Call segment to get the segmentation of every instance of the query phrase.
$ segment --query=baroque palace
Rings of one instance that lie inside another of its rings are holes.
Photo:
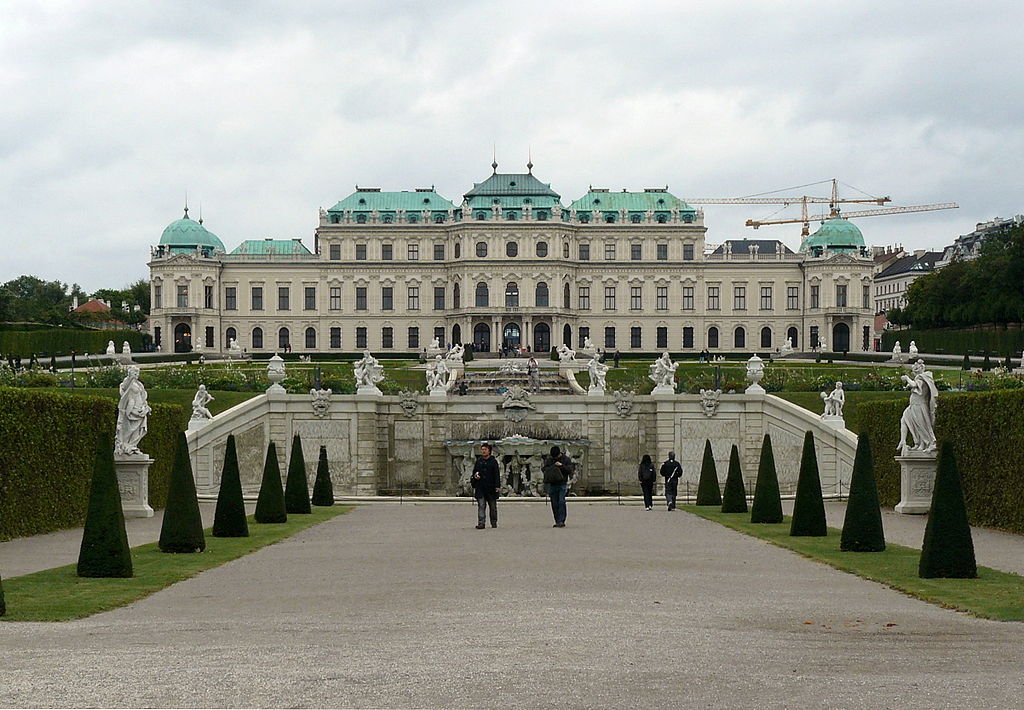
[[[150,255],[153,342],[163,351],[227,351],[231,340],[250,353],[295,352],[420,352],[436,337],[441,345],[472,342],[478,352],[493,352],[505,344],[545,352],[561,342],[576,348],[586,338],[607,351],[694,353],[706,348],[712,352],[776,352],[789,338],[795,350],[868,351],[874,310],[871,286],[873,262],[859,229],[846,219],[829,219],[794,252],[777,240],[730,239],[714,247],[706,245],[703,213],[662,188],[632,192],[593,188],[566,206],[554,190],[531,173],[499,174],[495,163],[492,174],[467,192],[459,206],[429,188],[395,192],[363,187],[320,214],[312,252],[299,240],[249,239],[228,253],[220,239],[187,214],[167,227]]]

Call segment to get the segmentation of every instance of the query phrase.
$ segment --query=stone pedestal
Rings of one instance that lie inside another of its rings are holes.
[[[934,452],[921,453],[911,452],[906,455],[894,457],[901,467],[901,502],[895,506],[895,512],[903,514],[925,514],[929,513],[937,467],[937,458]]]
[[[672,385],[663,384],[659,384],[652,389],[651,395],[672,395],[676,394],[675,389]]]
[[[148,503],[148,471],[154,460],[147,456],[143,455],[136,457],[123,457],[115,456],[114,463],[117,476],[123,513],[125,518],[145,518],[154,516],[154,512]]]
[[[744,392],[746,394],[754,394],[761,395],[766,394],[766,390],[756,382],[746,388]]]
[[[822,415],[821,420],[824,424],[834,429],[841,430],[846,428],[844,418],[836,415]]]
[[[587,396],[605,396],[605,388],[601,387],[590,386],[587,391]]]
[[[357,388],[356,395],[363,395],[382,396],[382,392],[377,386],[373,385],[374,386],[361,386]]]
[[[204,418],[200,418],[198,419],[190,419],[187,428],[188,431],[193,431],[198,430],[208,425],[212,420]]]
[[[428,396],[435,398],[443,398],[447,396],[447,390],[442,387],[441,388],[431,389]]]

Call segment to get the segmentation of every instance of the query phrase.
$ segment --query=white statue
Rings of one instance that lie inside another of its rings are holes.
[[[431,350],[439,350],[440,348],[439,337],[434,337],[431,342],[429,348]]]
[[[597,357],[592,357],[587,366],[588,373],[590,377],[590,384],[587,392],[598,394],[603,394],[606,384],[605,377],[610,368],[599,361]]]
[[[368,350],[364,351],[362,359],[354,363],[354,372],[358,394],[382,394],[376,384],[384,379],[383,368],[377,359],[372,356]]]
[[[747,361],[746,370],[746,377],[752,383],[745,391],[746,394],[766,394],[764,388],[760,386],[759,382],[764,376],[764,361],[755,354]]]
[[[934,429],[938,392],[931,372],[925,370],[925,364],[921,359],[912,365],[913,379],[904,374],[902,377],[911,393],[909,403],[901,418],[900,427],[900,442],[897,449],[904,456],[911,452],[934,452],[936,448],[936,439]],[[913,440],[913,446],[907,443],[908,432]]]
[[[285,393],[285,390],[280,383],[286,378],[286,371],[283,359],[277,353],[268,360],[267,373],[267,377],[272,383],[266,392],[271,393]]]
[[[675,392],[675,372],[679,363],[673,363],[668,352],[666,350],[650,367],[649,379],[655,383],[654,393],[658,394]]]
[[[787,337],[783,345],[780,350],[780,357],[785,357],[791,355],[795,352],[792,341],[792,338]]]
[[[428,389],[431,393],[441,391],[439,392],[446,392],[448,384],[448,377],[451,371],[445,359],[441,355],[437,355],[428,365],[427,374]]]
[[[213,416],[207,406],[215,398],[207,391],[206,386],[201,384],[198,389],[194,397],[192,404],[192,413],[191,420],[197,420],[212,419]]]
[[[831,393],[821,392],[820,395],[824,403],[824,411],[821,417],[823,419],[827,417],[843,417],[843,408],[845,404],[845,394],[842,381],[836,381],[834,390]]]
[[[819,338],[819,349],[823,352],[827,350],[827,344],[824,338]]]
[[[897,340],[893,348],[892,353],[892,360],[899,361],[902,357],[902,350],[901,345],[899,340]]]
[[[148,414],[152,411],[148,403],[148,396],[144,386],[139,380],[139,367],[132,365],[127,368],[127,373],[119,388],[120,394],[116,427],[114,454],[121,456],[146,456],[139,448],[139,443],[148,431]]]
[[[242,350],[236,339],[233,338],[229,340],[228,349],[228,359],[241,359],[242,355]]]
[[[908,354],[911,359],[917,358],[919,352],[915,341],[912,340],[908,348]]]
[[[131,353],[132,352],[128,341],[124,341],[122,347],[121,354],[130,357]]]
[[[584,340],[584,344],[583,349],[586,350],[592,350],[596,349],[588,335]]]
[[[116,355],[116,348],[113,340],[109,340],[106,349],[106,355]]]
[[[448,360],[454,363],[463,363],[465,350],[464,344],[454,344],[448,352],[446,358]]]
[[[575,360],[576,352],[564,343],[556,347],[556,351],[558,355],[560,362],[570,362]]]

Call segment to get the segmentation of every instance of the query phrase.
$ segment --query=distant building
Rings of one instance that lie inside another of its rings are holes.
[[[977,223],[975,230],[970,233],[957,237],[953,244],[945,248],[942,257],[935,268],[941,268],[955,260],[970,260],[976,258],[980,253],[982,244],[991,236],[1005,232],[1024,224],[1024,215],[1018,215],[1006,219],[997,217],[987,222]]]
[[[935,270],[944,252],[920,250],[893,260],[883,271],[874,276],[875,304],[876,313],[884,313],[894,308],[902,308],[906,306],[906,292],[910,284],[918,278]]]

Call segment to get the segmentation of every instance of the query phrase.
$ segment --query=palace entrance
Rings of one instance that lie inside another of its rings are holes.
[[[190,325],[186,323],[179,323],[174,330],[174,353],[187,353],[192,351],[192,337]]]
[[[832,339],[832,345],[831,350],[834,352],[848,352],[850,349],[850,327],[845,323],[841,322],[835,324],[833,328]]]
[[[551,336],[549,324],[544,323],[537,323],[534,327],[534,352],[549,352],[551,345]]]
[[[516,323],[512,322],[504,325],[502,336],[502,341],[503,347],[518,347],[521,343],[521,331],[520,326]]]
[[[476,352],[490,352],[490,329],[487,324],[481,322],[476,325],[473,330],[473,345]]]

